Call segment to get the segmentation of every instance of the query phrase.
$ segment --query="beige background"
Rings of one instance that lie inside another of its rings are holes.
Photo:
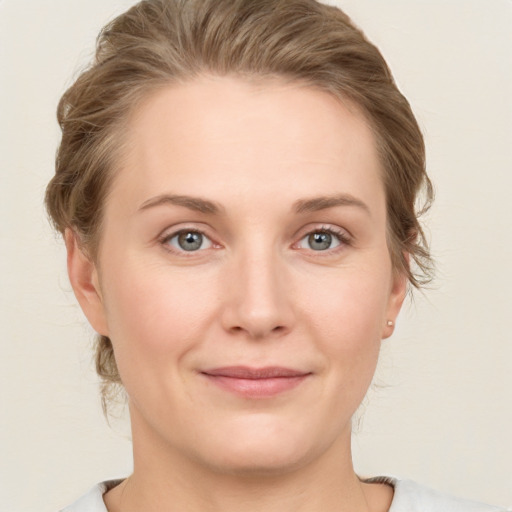
[[[387,473],[408,477],[452,493],[498,504],[512,505],[512,344],[510,332],[512,313],[512,205],[512,4],[511,0],[339,0],[339,4],[358,22],[387,58],[403,91],[411,102],[427,137],[429,170],[437,188],[437,203],[428,218],[433,249],[439,268],[435,288],[406,307],[393,338],[385,342],[377,383],[386,385],[371,393],[359,433],[353,437],[356,465],[363,475]],[[52,235],[42,208],[43,187],[53,172],[53,158],[59,135],[54,113],[59,96],[91,54],[96,33],[110,17],[133,2],[124,0],[0,0],[0,307],[2,335],[0,357],[0,509],[7,511],[52,511],[67,504],[99,480],[126,475],[131,465],[129,430],[122,419],[110,430],[102,417],[90,355],[90,333],[69,290],[62,243]]]

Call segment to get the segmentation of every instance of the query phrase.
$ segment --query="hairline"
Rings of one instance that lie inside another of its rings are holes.
[[[93,262],[97,263],[100,250],[104,220],[105,206],[114,187],[117,177],[122,171],[126,159],[129,155],[129,137],[130,127],[146,104],[162,91],[169,88],[184,86],[205,79],[214,79],[235,78],[254,85],[265,86],[275,83],[291,85],[297,85],[328,94],[333,98],[338,101],[353,114],[364,120],[371,132],[378,159],[380,177],[385,196],[386,236],[388,250],[391,257],[396,252],[388,208],[388,191],[385,143],[369,111],[359,102],[343,90],[337,90],[325,83],[283,73],[265,73],[241,71],[236,71],[224,73],[216,72],[210,69],[184,72],[173,77],[149,80],[140,84],[129,93],[123,100],[124,104],[132,102],[125,110],[124,115],[112,123],[103,139],[105,144],[109,137],[115,147],[109,157],[108,176],[106,177],[98,220],[91,240],[83,242]],[[403,273],[403,269],[397,268],[392,257],[394,270]]]

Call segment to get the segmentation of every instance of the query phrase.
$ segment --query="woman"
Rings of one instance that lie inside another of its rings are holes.
[[[361,479],[354,473],[350,448],[351,419],[372,381],[382,340],[391,335],[409,284],[417,287],[429,279],[430,259],[414,203],[423,190],[427,207],[433,193],[425,171],[423,139],[408,103],[398,90],[381,55],[341,11],[310,0],[261,1],[245,0],[148,0],[137,5],[106,27],[99,39],[96,61],[63,96],[58,111],[63,134],[55,175],[47,190],[47,209],[66,242],[70,280],[81,307],[99,336],[96,357],[98,373],[104,380],[103,403],[121,383],[128,397],[133,436],[134,472],[128,479],[102,483],[66,511],[239,510],[322,511],[499,510],[446,497],[410,482],[389,478]]]

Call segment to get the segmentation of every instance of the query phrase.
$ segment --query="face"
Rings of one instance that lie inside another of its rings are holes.
[[[350,450],[350,420],[368,388],[376,366],[381,340],[392,333],[386,321],[395,319],[404,296],[405,280],[393,273],[386,238],[385,196],[373,134],[357,109],[308,86],[275,82],[249,83],[233,78],[204,78],[185,85],[171,86],[153,95],[134,113],[129,123],[129,150],[115,179],[107,202],[97,263],[86,279],[85,262],[70,243],[70,276],[83,308],[96,330],[112,339],[120,375],[129,396],[135,449],[139,445],[224,471],[282,470]]]

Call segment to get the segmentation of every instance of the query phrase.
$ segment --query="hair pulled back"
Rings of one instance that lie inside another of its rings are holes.
[[[90,257],[95,259],[101,231],[102,213],[109,186],[123,153],[123,134],[128,116],[151,92],[174,83],[182,83],[204,74],[265,78],[279,77],[308,84],[355,104],[365,116],[373,130],[378,147],[387,202],[389,248],[394,270],[406,275],[413,286],[418,287],[430,279],[432,266],[428,247],[418,217],[429,206],[433,196],[432,186],[425,170],[425,149],[422,135],[408,102],[398,89],[386,63],[378,50],[340,9],[311,0],[143,0],[108,24],[98,36],[95,59],[61,98],[58,108],[58,120],[63,134],[56,158],[56,172],[46,190],[46,206],[55,228],[63,234],[66,228],[72,228]],[[102,396],[104,408],[116,384],[121,384],[110,339],[99,335],[96,350],[96,369],[103,382]],[[417,208],[418,196],[423,191],[423,207]],[[416,271],[410,270],[409,257]]]

